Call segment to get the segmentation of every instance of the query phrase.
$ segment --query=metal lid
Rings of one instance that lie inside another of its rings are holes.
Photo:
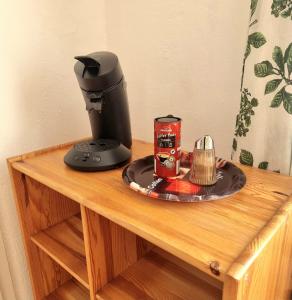
[[[101,52],[96,52],[83,56],[76,56],[77,61],[74,66],[74,70],[80,86],[80,88],[86,91],[101,91],[109,88],[117,84],[123,78],[123,74],[120,66],[118,58],[114,53],[108,52],[103,51]]]
[[[169,123],[174,122],[181,121],[181,118],[175,117],[172,115],[168,115],[164,117],[161,117],[155,118],[155,121],[165,123]]]
[[[209,150],[214,149],[214,142],[210,135],[206,135],[202,137],[195,142],[195,149],[204,150]]]

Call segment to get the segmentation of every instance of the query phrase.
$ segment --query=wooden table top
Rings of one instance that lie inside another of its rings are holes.
[[[124,184],[121,176],[122,168],[109,171],[92,173],[84,173],[75,171],[66,166],[63,161],[64,156],[72,144],[57,146],[16,157],[10,159],[14,168],[87,207],[144,238],[223,282],[227,274],[236,278],[251,264],[254,258],[281,224],[285,222],[292,205],[292,177],[285,176],[270,172],[240,165],[247,177],[247,184],[240,192],[223,200],[198,203],[183,203],[169,202],[148,198],[131,190]],[[153,153],[153,144],[135,140],[133,144],[133,160]],[[211,275],[210,266],[211,261],[217,261],[219,264],[220,276]]]

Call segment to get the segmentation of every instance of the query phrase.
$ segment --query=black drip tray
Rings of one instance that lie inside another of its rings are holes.
[[[131,151],[118,141],[110,139],[99,139],[83,142],[77,144],[65,155],[64,160],[65,164],[74,169],[81,171],[99,171],[111,169],[119,167],[128,162],[131,157]]]

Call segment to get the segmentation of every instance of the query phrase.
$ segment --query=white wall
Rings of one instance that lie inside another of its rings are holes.
[[[194,140],[207,133],[211,134],[215,140],[218,155],[230,158],[232,137],[235,123],[235,116],[239,107],[240,95],[239,91],[243,53],[246,39],[249,8],[249,1],[223,0],[219,1],[207,0],[203,1],[185,0],[149,0],[145,1],[125,0],[107,0],[106,10],[107,30],[107,48],[118,54],[128,83],[128,93],[130,102],[133,136],[152,141],[153,137],[153,118],[170,113],[183,117],[183,147],[192,149]]]
[[[9,179],[5,161],[7,157],[53,144],[61,143],[90,134],[89,124],[81,94],[73,70],[74,56],[80,54],[86,54],[97,49],[105,49],[105,27],[104,0],[69,1],[65,0],[54,1],[46,0],[35,1],[31,0],[22,1],[12,0],[10,1],[0,1],[0,31],[1,41],[0,46],[1,68],[0,89],[1,93],[0,102],[0,224],[10,264],[16,297],[20,300],[31,300],[31,294],[20,235],[14,204],[11,196]],[[11,296],[2,289],[4,300],[14,300]],[[9,274],[4,278],[9,279]]]

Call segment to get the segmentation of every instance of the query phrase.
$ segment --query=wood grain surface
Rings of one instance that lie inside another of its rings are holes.
[[[31,204],[28,192],[26,176],[14,169],[9,164],[9,169],[13,184],[13,188],[17,210],[19,216],[20,228],[21,228],[24,242],[26,256],[29,263],[28,266],[33,287],[33,291],[35,299],[42,299],[72,277],[66,272],[54,261],[46,254],[37,247],[30,239],[31,235],[39,230],[42,226],[43,222],[32,222],[32,218],[31,209]],[[46,214],[42,217],[47,220]],[[69,208],[67,213],[72,213]],[[73,204],[73,210],[75,210],[75,204]],[[52,223],[60,218],[54,219]],[[62,205],[62,200],[60,202]]]
[[[27,222],[29,222],[30,230],[30,234],[33,234],[45,229],[58,223],[70,217],[75,215],[80,212],[80,205],[72,200],[25,175],[24,180],[25,186],[24,186],[27,199],[26,200],[26,208]]]
[[[83,287],[73,280],[70,280],[58,288],[44,299],[45,300],[89,300],[89,292]]]
[[[36,300],[68,300],[101,299],[106,300],[163,299],[288,300],[291,292],[292,240],[292,178],[274,173],[240,165],[247,177],[247,184],[239,193],[219,201],[196,203],[173,203],[148,198],[129,189],[122,181],[122,169],[93,173],[83,173],[72,170],[64,164],[63,157],[72,145],[68,143],[8,159],[8,162],[32,281]],[[134,140],[133,159],[152,154],[152,144]]]
[[[291,299],[292,294],[291,289],[292,247],[292,221],[291,217],[292,197],[287,201],[277,212],[272,219],[259,233],[252,242],[241,254],[234,263],[230,269],[224,285],[224,300],[250,300],[259,299],[268,300],[272,299],[277,300],[284,300]]]
[[[102,290],[97,293],[97,299],[102,300],[116,299],[131,300],[141,299],[150,300],[150,299],[157,300],[182,300],[180,299],[191,300],[197,299],[204,300],[209,300],[222,299],[222,291],[187,272],[187,271],[156,253],[151,252],[142,257],[138,262],[127,269],[105,286]]]
[[[89,287],[85,253],[83,236],[81,219],[80,215],[77,215],[65,220],[64,221],[45,230],[39,232],[35,235],[31,237],[31,240],[54,260],[58,263],[69,273],[88,289]]]
[[[64,147],[56,147],[52,150],[43,151],[39,154],[18,157],[11,160],[13,168],[24,173],[47,186],[76,201],[117,224],[122,226],[164,249],[210,275],[219,278],[222,282],[233,263],[255,238],[264,226],[268,224],[276,212],[287,200],[292,191],[292,178],[290,177],[249,167],[240,166],[247,176],[247,185],[237,194],[224,200],[201,203],[171,203],[150,199],[131,190],[121,180],[122,169],[118,169],[99,173],[83,173],[72,170],[63,163],[63,158],[70,146]],[[134,140],[133,151],[133,159],[152,154],[152,144]],[[210,268],[210,263],[215,261],[219,264],[219,272],[213,273]]]
[[[152,248],[151,246],[133,233],[110,221],[90,210],[82,206],[81,209],[85,241],[85,246],[88,259],[88,265],[90,285],[90,290],[91,300],[95,299],[97,291],[99,290],[114,278],[124,271]]]

